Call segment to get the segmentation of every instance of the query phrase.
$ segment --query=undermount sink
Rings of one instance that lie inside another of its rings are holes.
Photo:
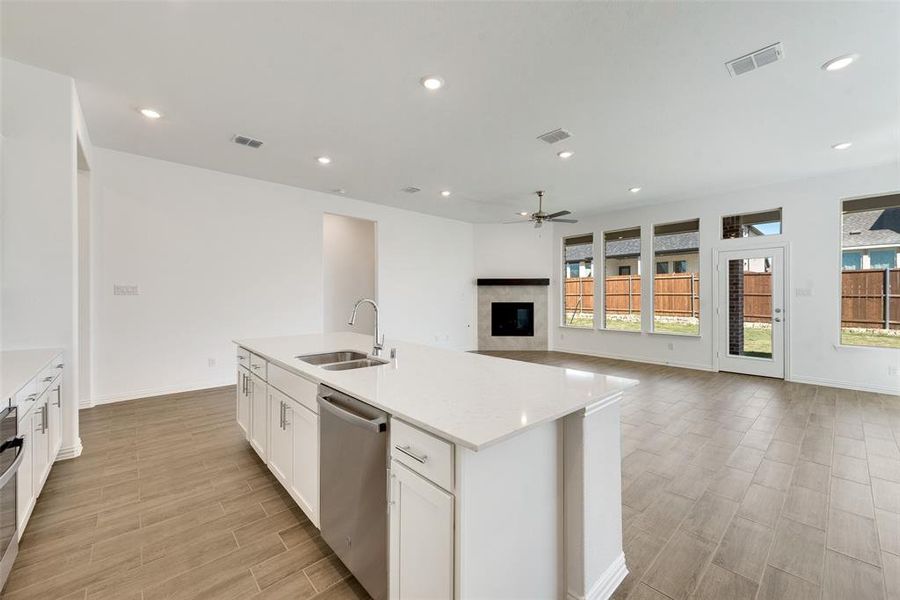
[[[352,360],[343,362],[339,362],[322,366],[323,369],[333,371],[338,371],[378,366],[388,364],[389,361],[370,358],[365,358],[357,360]]]
[[[366,358],[366,354],[362,352],[346,350],[296,356],[297,359],[312,365],[325,365],[335,363],[346,363],[350,361],[355,361]]]

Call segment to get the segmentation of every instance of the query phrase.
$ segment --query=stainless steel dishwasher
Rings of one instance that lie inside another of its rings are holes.
[[[327,386],[319,385],[318,400],[320,411],[320,524],[322,537],[349,570],[375,600],[387,599],[388,555],[386,476],[388,453],[388,414]]]

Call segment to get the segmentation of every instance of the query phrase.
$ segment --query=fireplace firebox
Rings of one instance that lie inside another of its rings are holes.
[[[534,336],[534,302],[491,302],[491,336]]]

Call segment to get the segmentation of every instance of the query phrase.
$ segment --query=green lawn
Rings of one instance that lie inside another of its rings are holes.
[[[869,346],[891,348],[900,348],[900,336],[896,335],[888,335],[870,332],[865,333],[842,330],[841,335],[841,343],[846,345]]]

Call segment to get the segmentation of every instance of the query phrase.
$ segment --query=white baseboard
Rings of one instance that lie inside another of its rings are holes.
[[[189,392],[212,388],[227,386],[236,384],[233,379],[228,381],[209,381],[185,383],[155,388],[147,388],[112,394],[97,396],[93,399],[93,405],[99,405],[157,396],[167,395],[177,393]]]
[[[676,361],[663,361],[642,357],[584,351],[585,350],[569,349],[563,348],[556,346],[552,351],[583,355],[602,358],[657,365],[706,371],[715,371],[710,364],[704,364],[687,363]]]
[[[791,375],[789,381],[796,383],[800,383],[820,386],[871,392],[900,396],[900,390],[883,386],[865,384],[861,384],[857,382],[814,377]]]
[[[56,461],[65,460],[76,458],[81,455],[83,448],[81,438],[78,436],[72,446],[67,447],[65,446],[61,447],[56,457]]]
[[[583,598],[569,592],[567,594],[567,600],[606,600],[612,596],[615,591],[628,574],[624,553],[621,553],[594,584]]]

